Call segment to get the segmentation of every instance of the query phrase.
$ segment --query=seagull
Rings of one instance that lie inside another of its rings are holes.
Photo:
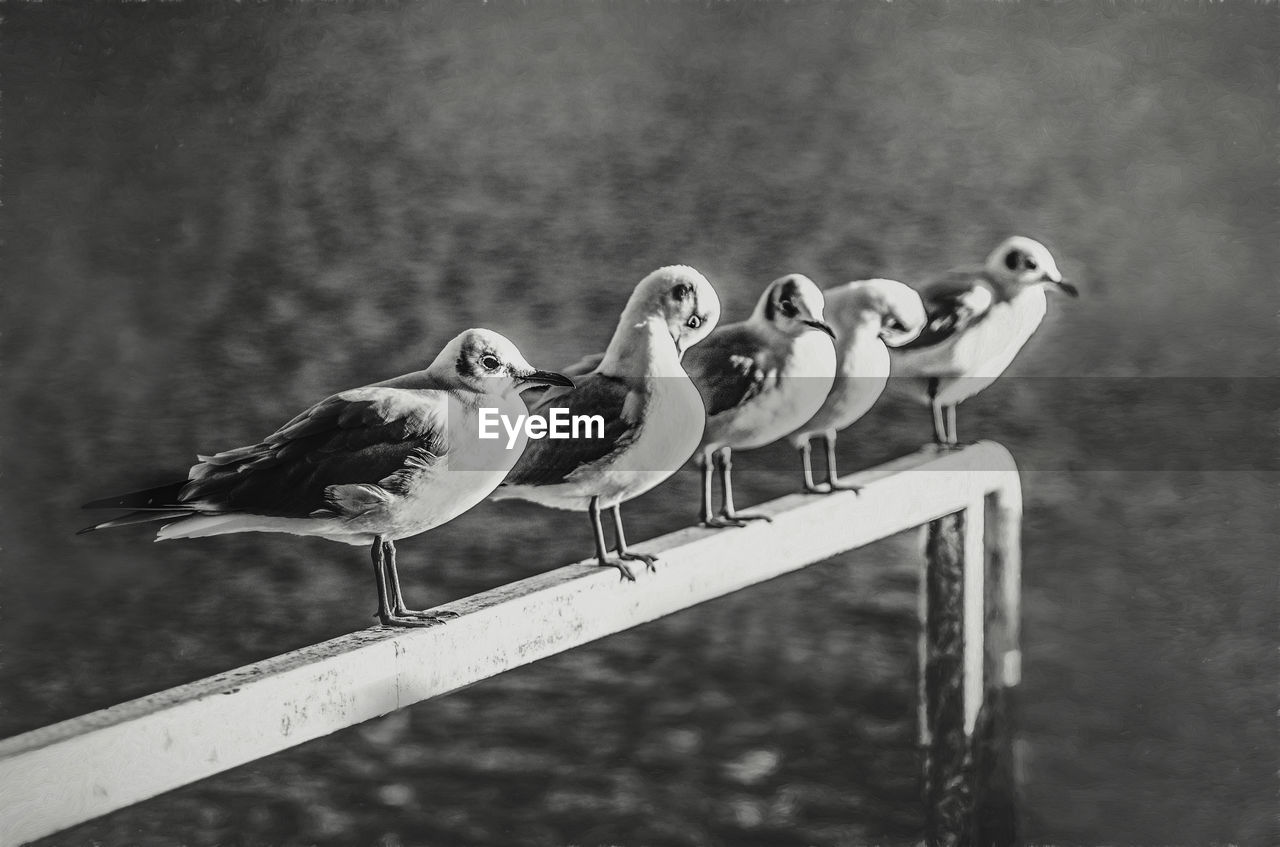
[[[936,443],[943,448],[957,447],[956,406],[990,385],[1008,366],[1042,321],[1047,305],[1044,288],[1052,286],[1075,298],[1079,295],[1076,286],[1064,280],[1046,246],[1028,237],[1012,236],[990,253],[983,268],[955,269],[921,290],[929,320],[923,332],[913,341],[896,349],[893,353],[891,390],[931,406]]]
[[[862,417],[874,404],[884,390],[890,371],[889,347],[897,347],[917,337],[927,323],[925,309],[916,291],[900,282],[887,279],[872,279],[851,282],[824,292],[825,313],[836,333],[837,372],[831,390],[817,413],[789,437],[801,456],[805,491],[812,493],[829,493],[842,490],[858,490],[858,486],[839,483],[835,451],[837,433]],[[811,460],[811,438],[823,436],[826,450],[827,480],[824,487],[814,482]]]
[[[479,409],[489,407],[514,416],[528,411],[519,392],[534,386],[572,386],[572,380],[560,374],[533,369],[510,340],[487,329],[469,329],[456,336],[426,369],[330,396],[298,415],[259,443],[198,458],[184,481],[88,503],[85,508],[133,509],[130,514],[85,528],[82,532],[163,520],[156,541],[242,532],[279,532],[318,537],[352,545],[370,545],[379,602],[377,615],[383,625],[428,626],[451,614],[411,610],[405,607],[396,565],[394,542],[446,523],[479,503],[499,484],[525,448],[525,432],[512,442],[479,439]]]
[[[535,413],[546,414],[554,407],[567,408],[570,415],[599,415],[604,419],[603,437],[535,440],[492,496],[496,499],[520,498],[553,508],[588,511],[598,564],[619,569],[623,579],[636,579],[627,561],[642,561],[652,570],[657,557],[628,550],[619,507],[667,479],[693,454],[702,435],[705,415],[701,397],[681,366],[681,355],[709,334],[719,319],[720,301],[704,275],[687,266],[667,266],[647,275],[633,291],[605,353],[566,370],[575,372],[575,388],[549,389],[530,406]],[[617,545],[617,559],[608,556],[601,519],[602,510],[611,510]]]
[[[749,520],[769,520],[768,516],[738,513],[733,503],[731,451],[757,448],[789,435],[819,411],[832,386],[836,365],[833,329],[823,320],[824,298],[816,283],[802,274],[789,274],[769,284],[748,320],[724,326],[684,357],[684,367],[702,395],[706,407],[707,421],[697,460],[703,476],[701,523],[709,527],[743,526]],[[716,468],[721,471],[722,507],[719,515],[712,515],[712,480]]]

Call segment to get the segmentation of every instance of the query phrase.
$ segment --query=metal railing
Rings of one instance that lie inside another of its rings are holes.
[[[657,572],[638,571],[636,583],[619,582],[616,572],[584,561],[440,606],[460,616],[425,629],[371,628],[0,741],[0,845],[23,843],[381,715],[766,580],[914,527],[926,525],[920,600],[919,726],[927,837],[930,843],[1014,843],[1016,811],[1011,738],[1011,691],[1019,682],[1020,481],[1011,455],[998,444],[983,442],[954,451],[925,450],[845,478],[864,487],[859,493],[785,496],[756,508],[774,519],[731,530],[687,528],[636,546],[663,559]]]

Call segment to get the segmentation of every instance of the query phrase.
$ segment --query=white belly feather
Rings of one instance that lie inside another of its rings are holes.
[[[705,446],[715,448],[726,446],[741,450],[758,448],[785,437],[810,420],[829,396],[834,378],[836,364],[834,347],[827,336],[811,331],[797,340],[780,373],[780,378],[744,404],[716,415],[708,421]]]
[[[928,384],[930,379],[939,379],[938,400],[944,405],[954,405],[982,391],[1003,373],[1040,324],[1046,312],[1046,299],[1043,289],[1037,286],[1024,290],[1012,300],[995,304],[979,323],[937,345],[917,350],[908,350],[894,356],[890,393],[908,396],[925,404],[929,403]]]

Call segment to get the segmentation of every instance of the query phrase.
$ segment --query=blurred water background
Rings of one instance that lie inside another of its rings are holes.
[[[729,320],[744,316],[767,281],[798,270],[826,285],[877,274],[911,281],[983,254],[1012,231],[1045,240],[1085,297],[1051,302],[1048,320],[1006,379],[961,409],[962,436],[1000,439],[1026,467],[1025,681],[1020,698],[1026,835],[1036,843],[1274,843],[1276,628],[1276,7],[1247,4],[323,4],[234,6],[6,4],[3,10],[3,319],[0,424],[0,734],[8,735],[369,625],[374,599],[364,552],[313,540],[255,535],[153,545],[145,528],[76,538],[82,501],[169,478],[201,452],[252,442],[322,395],[420,367],[460,328],[481,324],[510,335],[539,367],[560,365],[603,347],[632,285],[659,264],[691,263],[718,285]],[[912,741],[915,538],[902,537],[205,781],[51,839],[48,844],[799,845],[912,842],[920,832]],[[442,602],[581,558],[590,549],[584,518],[509,502],[483,505],[442,529],[399,545],[410,601]],[[926,414],[886,403],[841,441],[847,470],[906,452],[929,435]],[[633,541],[688,524],[695,514],[696,478],[686,471],[627,510]],[[742,457],[740,504],[778,495],[798,484],[788,449]]]

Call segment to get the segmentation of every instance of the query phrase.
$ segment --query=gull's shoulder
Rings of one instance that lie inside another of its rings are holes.
[[[434,466],[449,450],[449,391],[429,389],[409,389],[375,385],[339,392],[310,407],[258,443],[205,456],[189,471],[189,480],[178,497],[183,502],[203,501],[228,509],[288,517],[304,517],[338,509],[334,496],[354,485],[363,491],[399,493],[413,478]]]
[[[570,475],[583,468],[603,461],[616,452],[625,448],[635,437],[642,423],[630,380],[593,371],[583,376],[576,376],[574,388],[552,388],[530,404],[530,412],[546,415],[551,408],[566,408],[570,415],[600,416],[603,420],[603,438],[542,439],[529,441],[524,452],[508,475],[503,485],[553,485],[565,482]]]
[[[776,381],[784,364],[785,353],[766,331],[747,322],[731,325],[712,333],[710,337],[688,351],[683,360],[685,369],[702,396],[708,417],[713,416],[747,403]]]
[[[1001,298],[1000,290],[982,267],[954,269],[919,288],[928,318],[925,328],[914,340],[896,349],[904,352],[932,347],[948,340],[981,321]]]

